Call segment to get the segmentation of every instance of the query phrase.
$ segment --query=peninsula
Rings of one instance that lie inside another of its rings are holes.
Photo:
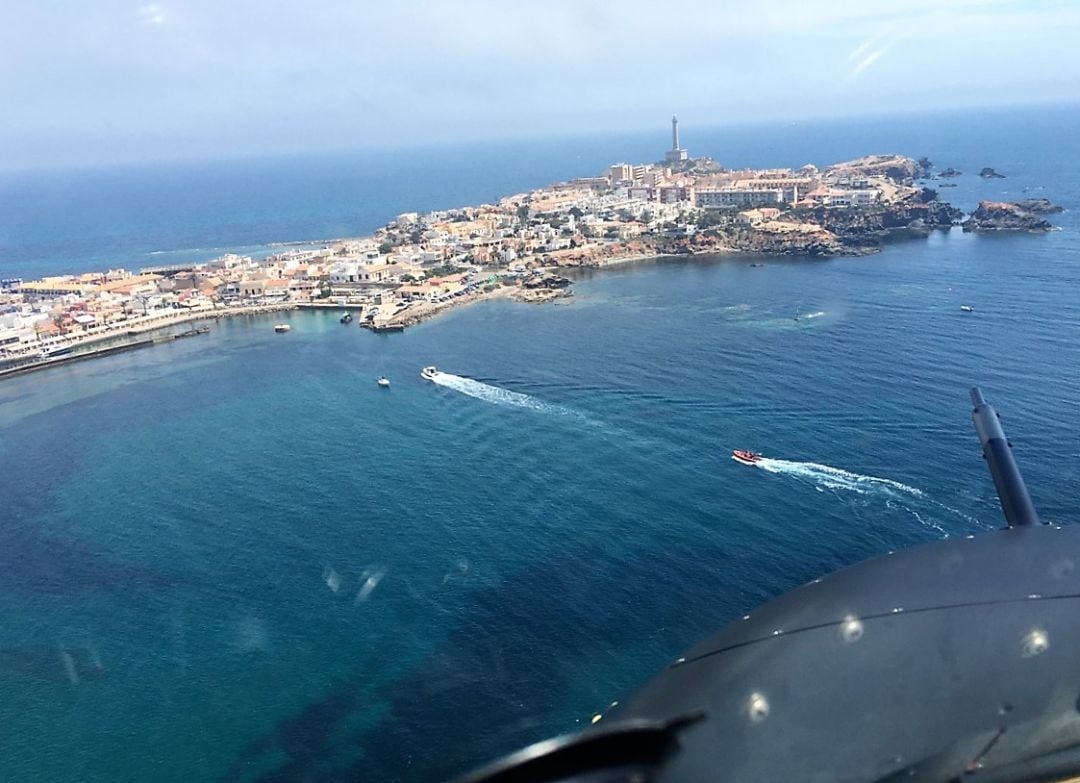
[[[260,260],[230,254],[202,263],[21,280],[0,280],[0,371],[49,361],[89,345],[201,319],[304,307],[345,309],[361,325],[377,330],[398,330],[459,303],[499,295],[536,303],[570,295],[569,281],[557,272],[566,267],[598,267],[664,255],[750,252],[818,257],[871,254],[889,242],[961,224],[965,215],[916,182],[932,175],[932,162],[895,155],[874,155],[824,167],[728,170],[710,158],[693,158],[680,146],[677,120],[672,117],[672,148],[654,164],[615,163],[600,174],[505,197],[493,204],[400,215],[369,237],[335,240],[318,247],[291,248]],[[1009,205],[985,202],[963,225],[966,230],[1048,230],[1051,224],[1034,214],[1053,211],[1053,205],[1031,202]],[[940,176],[959,175],[948,168]]]

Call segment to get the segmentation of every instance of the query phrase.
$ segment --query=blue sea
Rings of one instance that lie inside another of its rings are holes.
[[[274,334],[275,317],[222,320],[205,336],[5,380],[0,393],[0,779],[47,781],[439,781],[532,741],[579,728],[701,637],[781,591],[882,551],[1000,527],[1001,513],[971,425],[967,388],[978,383],[1001,414],[1037,506],[1049,521],[1071,522],[1080,496],[1080,152],[1074,132],[1080,110],[1045,108],[752,128],[683,129],[687,146],[731,165],[824,163],[880,150],[922,155],[966,173],[941,195],[966,210],[985,198],[1049,197],[1069,210],[1051,218],[1062,230],[1041,235],[973,236],[956,230],[890,246],[872,257],[817,260],[735,256],[664,260],[579,275],[572,298],[544,307],[497,300],[464,307],[396,335],[375,335],[322,313],[290,313],[291,333]],[[141,263],[147,259],[368,231],[398,211],[480,201],[557,178],[593,174],[612,160],[657,158],[658,139],[619,138],[374,156],[22,174],[2,182],[2,277]],[[732,448],[753,448],[769,458],[758,468],[731,461]],[[434,384],[417,376],[430,363],[445,371]],[[1007,174],[998,181],[973,176],[984,165]]]

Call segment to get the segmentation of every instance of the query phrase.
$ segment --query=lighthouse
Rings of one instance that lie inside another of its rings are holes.
[[[688,152],[680,147],[679,137],[678,122],[677,116],[673,116],[671,121],[672,127],[672,147],[665,155],[665,162],[672,163],[688,160]]]

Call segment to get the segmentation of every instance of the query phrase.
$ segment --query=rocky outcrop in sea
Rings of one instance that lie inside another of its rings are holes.
[[[982,201],[978,207],[962,225],[964,231],[992,232],[997,231],[1030,232],[1038,232],[1052,230],[1052,225],[1033,211],[1024,208],[1021,203],[1013,203]]]
[[[1056,204],[1045,198],[1030,198],[1017,201],[1015,205],[1029,212],[1036,214],[1052,214],[1064,212],[1064,208]]]

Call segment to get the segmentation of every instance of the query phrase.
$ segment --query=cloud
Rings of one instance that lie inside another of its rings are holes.
[[[409,4],[346,0],[97,0],[90,4],[16,3],[0,12],[0,102],[8,109],[0,129],[0,169],[44,159],[217,152],[420,144],[581,131],[600,133],[647,128],[676,110],[689,127],[706,123],[815,116],[840,100],[847,111],[869,113],[899,105],[931,78],[937,89],[921,100],[943,104],[977,72],[1010,88],[987,98],[996,103],[1046,95],[1080,96],[1080,4],[1031,3],[1027,0],[780,0],[748,4],[739,0],[624,0],[617,9],[604,0],[547,0],[543,10],[491,0],[414,0]],[[660,47],[664,57],[641,56],[642,47]]]
[[[148,3],[137,8],[137,16],[141,23],[147,26],[154,27],[160,26],[164,24],[166,19],[163,9],[158,3]]]

